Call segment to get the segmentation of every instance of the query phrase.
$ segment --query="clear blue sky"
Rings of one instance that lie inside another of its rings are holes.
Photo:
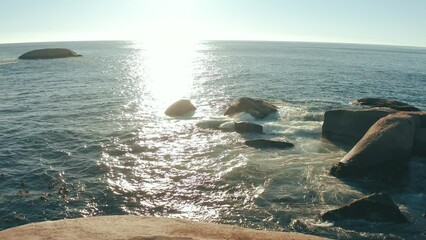
[[[0,42],[17,42],[118,39],[154,40],[159,39],[194,39],[270,40],[336,42],[365,43],[420,46],[426,47],[426,0],[255,0],[56,0],[0,0]]]

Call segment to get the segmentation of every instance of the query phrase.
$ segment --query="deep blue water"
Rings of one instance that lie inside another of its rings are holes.
[[[155,44],[128,42],[81,42],[0,44],[0,229],[39,221],[99,215],[126,214],[166,216],[232,224],[261,229],[296,231],[334,238],[353,239],[425,239],[426,220],[422,215],[426,210],[426,159],[415,157],[410,163],[410,178],[399,186],[375,186],[367,189],[363,186],[344,183],[327,174],[330,167],[344,156],[345,151],[321,138],[321,127],[324,111],[335,108],[352,108],[350,101],[364,97],[382,97],[404,101],[426,111],[426,49],[386,46],[313,43],[269,42],[230,42],[218,41],[193,44],[166,42]],[[294,149],[283,151],[261,151],[245,147],[243,141],[259,135],[242,135],[197,127],[198,122],[228,121],[221,115],[232,100],[242,96],[266,99],[279,106],[280,118],[262,120],[268,138],[286,139],[296,144]],[[357,198],[371,193],[376,188],[387,191],[412,223],[408,225],[353,223],[341,227],[319,221],[320,212],[341,206]],[[67,47],[85,56],[80,58],[28,61],[16,59],[25,51],[47,47]],[[198,108],[194,117],[186,119],[171,119],[163,114],[166,106],[183,97],[191,99]]]

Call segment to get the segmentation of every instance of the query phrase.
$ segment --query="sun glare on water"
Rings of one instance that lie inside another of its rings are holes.
[[[144,63],[136,65],[140,68],[135,71],[143,71],[143,75],[140,80],[157,107],[162,113],[168,105],[182,98],[190,99],[193,81],[193,66],[195,59],[197,43],[192,41],[148,41],[140,43],[135,43],[135,48],[139,48],[140,52],[139,56],[136,60]]]

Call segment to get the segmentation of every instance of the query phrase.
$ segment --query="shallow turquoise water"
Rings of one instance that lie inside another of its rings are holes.
[[[380,46],[333,44],[256,42],[207,42],[194,44],[168,43],[148,44],[129,42],[67,42],[58,43],[2,44],[0,51],[0,229],[37,221],[98,215],[125,214],[168,216],[234,224],[253,228],[297,231],[335,238],[383,238],[425,238],[426,220],[421,216],[426,210],[426,176],[423,172],[425,161],[421,158],[412,158],[409,177],[399,185],[390,187],[373,184],[346,184],[326,174],[331,165],[339,160],[346,152],[321,138],[321,127],[324,110],[351,106],[347,104],[354,99],[371,96],[397,99],[426,110],[426,49]],[[257,135],[241,135],[197,127],[199,121],[229,121],[221,115],[230,102],[240,96],[266,99],[279,106],[279,117],[259,121],[265,128],[267,138],[287,139],[297,145],[294,149],[282,151],[270,150],[262,151],[244,147],[243,140],[261,137]],[[317,216],[323,211],[337,207],[376,190],[387,190],[413,224],[404,226],[353,223],[341,228],[319,221]],[[85,56],[80,58],[28,61],[16,60],[17,56],[29,50],[44,47],[68,47]],[[182,97],[191,99],[198,108],[195,116],[185,119],[166,118],[163,112],[170,103]]]

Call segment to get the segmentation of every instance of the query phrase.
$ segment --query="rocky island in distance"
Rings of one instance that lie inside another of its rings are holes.
[[[47,59],[63,58],[72,57],[79,57],[83,56],[69,49],[63,48],[46,48],[44,49],[39,49],[30,51],[25,53],[18,57],[18,59],[26,60]]]

